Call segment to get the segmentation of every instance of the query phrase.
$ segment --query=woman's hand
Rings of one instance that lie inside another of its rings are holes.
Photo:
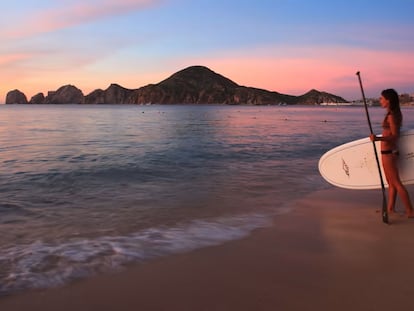
[[[377,141],[378,139],[376,135],[372,134],[370,136],[370,140],[373,142]]]

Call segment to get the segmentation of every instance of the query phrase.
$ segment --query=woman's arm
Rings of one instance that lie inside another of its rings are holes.
[[[384,141],[388,142],[393,143],[397,142],[398,139],[400,134],[400,127],[397,123],[394,116],[391,114],[387,116],[390,127],[390,134],[385,136],[378,137],[375,135],[370,135],[371,142],[372,141]]]

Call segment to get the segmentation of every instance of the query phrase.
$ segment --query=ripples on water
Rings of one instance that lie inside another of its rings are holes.
[[[0,111],[0,195],[0,294],[18,290],[62,284],[72,279],[118,268],[127,263],[219,243],[247,235],[251,230],[269,224],[270,216],[286,211],[293,199],[322,188],[329,187],[318,174],[317,163],[320,156],[335,145],[366,136],[368,130],[362,108],[186,106],[1,106]],[[377,130],[384,111],[372,108],[373,122]],[[405,124],[413,124],[414,117],[413,110],[406,110]]]

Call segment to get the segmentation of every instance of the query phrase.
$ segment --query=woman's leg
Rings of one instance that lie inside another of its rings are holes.
[[[397,194],[397,190],[393,184],[391,178],[391,171],[393,170],[393,166],[391,161],[391,157],[388,155],[382,155],[382,162],[385,174],[386,179],[388,184],[388,200],[387,209],[389,213],[395,212],[395,206]]]
[[[395,206],[397,194],[397,189],[393,186],[389,185],[388,194],[388,212],[392,213],[395,212]]]
[[[410,217],[414,217],[414,213],[413,208],[408,192],[402,183],[400,179],[398,171],[397,156],[393,155],[383,155],[383,162],[384,170],[386,173],[387,178],[390,189],[393,188],[396,190],[390,190],[390,195],[396,195],[392,192],[397,192],[401,199],[405,207],[407,216]],[[395,205],[395,197],[390,197],[389,199],[390,201],[394,200]],[[391,206],[393,205],[388,205]]]

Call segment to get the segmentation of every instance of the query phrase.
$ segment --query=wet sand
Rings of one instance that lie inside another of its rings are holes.
[[[119,273],[99,276],[73,283],[64,287],[18,294],[0,299],[0,311],[44,310],[101,310],[193,310],[238,310],[402,310],[412,310],[414,304],[414,220],[398,215],[391,216],[391,225],[382,224],[380,215],[381,199],[380,191],[350,191],[333,189],[315,193],[294,203],[294,212],[274,218],[273,226],[255,231],[252,235],[244,239],[183,254],[175,255],[130,267]],[[410,194],[414,198],[414,188],[410,188]]]

